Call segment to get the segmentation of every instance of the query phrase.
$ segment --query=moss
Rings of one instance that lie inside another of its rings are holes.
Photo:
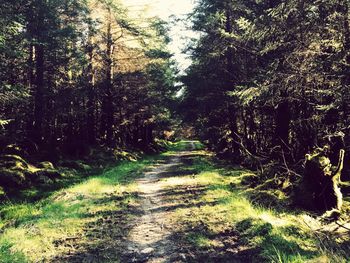
[[[3,186],[6,191],[9,190],[9,191],[13,190],[18,187],[23,188],[27,187],[33,184],[50,184],[56,179],[61,177],[61,175],[54,167],[52,163],[48,162],[42,162],[39,164],[39,168],[34,166],[30,164],[26,161],[20,156],[16,155],[4,155],[0,157],[0,185]]]
[[[0,157],[1,161],[7,161],[16,160],[24,162],[26,161],[20,156],[18,155],[4,154],[6,155],[1,155]]]
[[[4,198],[3,197],[7,196],[6,195],[5,189],[4,188],[0,186],[0,200]]]
[[[0,157],[0,185],[4,187],[5,189],[9,187],[21,187],[27,184],[27,180],[26,175],[29,172],[30,168],[29,164],[20,156],[16,155],[3,155],[1,156]]]
[[[10,155],[23,155],[24,153],[24,152],[18,145],[14,144],[9,144],[11,145],[7,145],[2,152],[5,154]]]
[[[0,163],[1,165],[6,164],[10,165],[19,162],[25,167],[29,166],[28,165],[28,164],[21,156],[17,155],[3,155],[1,156],[0,157]]]
[[[115,149],[113,153],[116,160],[120,160],[133,161],[133,162],[137,161],[138,158],[139,160],[139,156],[136,155],[136,154],[119,149]]]
[[[255,190],[263,190],[278,189],[280,185],[281,187],[282,182],[279,180],[274,178],[272,179],[268,179],[261,184],[259,184],[256,188],[255,186]]]
[[[24,171],[28,169],[28,163],[21,157],[17,155],[4,155],[0,157],[0,168],[1,168],[9,170]]]
[[[187,142],[183,141],[177,141],[179,142],[169,143],[168,148],[169,151],[181,151],[186,150],[186,149],[188,146]]]
[[[79,160],[65,160],[60,162],[60,166],[62,166],[68,168],[79,170],[87,170],[91,169],[91,167],[83,162]]]
[[[47,169],[51,169],[51,170],[55,169],[54,165],[50,162],[46,161],[45,162],[41,162],[36,166],[39,168]]]
[[[244,191],[239,183],[241,178],[248,177],[249,172],[230,167],[218,166],[206,154],[200,156],[197,150],[197,158],[190,157],[191,161],[176,169],[185,169],[185,173],[167,177],[162,180],[165,189],[172,189],[170,199],[179,201],[179,207],[173,207],[172,220],[177,223],[174,229],[189,250],[206,255],[222,256],[216,252],[225,254],[224,248],[240,249],[253,248],[248,257],[259,257],[259,260],[250,262],[307,262],[313,258],[318,259],[324,254],[335,253],[339,259],[333,262],[345,262],[343,258],[348,258],[348,248],[332,249],[328,243],[319,244],[313,233],[304,223],[304,218],[285,209],[282,214],[277,208],[283,207],[287,200],[285,194],[278,190],[260,190],[252,189]],[[0,227],[5,230],[0,238],[0,246],[9,240],[12,244],[9,249],[13,251],[22,251],[30,261],[43,261],[61,252],[53,245],[53,240],[61,240],[68,236],[73,236],[84,228],[87,223],[98,219],[100,212],[122,210],[137,200],[138,196],[134,194],[135,188],[134,180],[139,176],[141,169],[154,163],[153,157],[135,162],[121,162],[114,167],[88,177],[81,172],[74,171],[75,177],[80,174],[79,181],[74,181],[74,176],[68,176],[64,189],[48,194],[41,201],[33,203],[11,204],[0,210]],[[220,258],[214,262],[231,262],[231,258],[221,261]],[[205,262],[209,258],[203,257]]]

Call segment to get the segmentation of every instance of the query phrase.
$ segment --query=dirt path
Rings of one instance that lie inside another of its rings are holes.
[[[249,262],[252,253],[249,247],[242,245],[238,234],[227,219],[227,206],[219,205],[220,199],[230,193],[220,191],[226,191],[216,173],[209,173],[200,176],[203,167],[198,167],[199,163],[207,165],[204,155],[208,152],[195,150],[195,142],[189,141],[184,143],[188,150],[168,152],[166,157],[160,159],[136,181],[136,187],[132,192],[114,193],[94,201],[102,207],[108,204],[110,209],[97,214],[87,215],[89,217],[99,218],[86,225],[81,235],[73,238],[56,242],[65,252],[49,262],[119,262],[123,263],[136,262],[156,263],[162,262]],[[212,183],[219,183],[219,185],[212,185]]]
[[[137,224],[130,230],[127,242],[127,250],[122,257],[130,262],[171,262],[181,259],[182,255],[178,253],[179,249],[171,238],[173,226],[170,219],[172,213],[167,208],[168,202],[161,196],[164,190],[164,183],[160,179],[166,173],[170,176],[176,173],[176,167],[180,165],[183,157],[189,154],[190,151],[195,149],[195,142],[189,142],[187,151],[178,152],[165,163],[159,165],[144,174],[143,178],[137,180],[139,192],[141,199],[141,204],[142,216],[137,220]]]
[[[318,256],[319,236],[315,239],[313,232],[322,233],[328,241],[343,238],[342,244],[328,243],[331,248],[335,247],[344,253],[349,250],[347,228],[335,236],[333,229],[321,229],[322,224],[315,224],[315,220],[310,217],[292,215],[260,206],[256,209],[252,202],[252,190],[241,185],[242,179],[253,176],[249,171],[217,162],[209,151],[196,149],[197,143],[181,141],[174,148],[187,150],[169,151],[161,155],[143,159],[135,163],[127,162],[70,188],[61,191],[49,200],[54,203],[46,206],[43,215],[17,232],[15,237],[28,243],[26,249],[34,256],[26,261],[7,260],[2,262],[56,262],[84,263],[179,262],[231,263],[260,262],[309,262],[308,260]],[[260,199],[275,200],[261,191]],[[327,262],[317,258],[314,262]],[[25,232],[29,238],[20,237]],[[52,223],[56,229],[51,233]],[[333,227],[340,228],[339,223]],[[333,259],[328,262],[339,262]],[[332,233],[328,236],[327,231]]]

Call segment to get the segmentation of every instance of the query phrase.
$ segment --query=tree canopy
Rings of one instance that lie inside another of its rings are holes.
[[[3,128],[1,140],[3,145],[14,142],[33,146],[28,148],[62,152],[73,154],[85,145],[102,144],[109,146],[117,145],[144,148],[153,142],[154,135],[161,132],[156,124],[166,125],[171,112],[167,109],[173,97],[176,67],[166,45],[169,41],[167,23],[157,18],[144,18],[137,20],[130,16],[127,8],[118,0],[83,0],[51,1],[33,0],[31,1],[17,1],[13,4],[6,2],[1,3],[0,34],[0,79],[1,105],[0,117]]]
[[[285,160],[295,163],[314,147],[325,142],[326,138],[340,132],[345,133],[345,140],[348,146],[349,112],[349,10],[349,3],[345,1],[228,1],[201,0],[193,15],[193,29],[199,31],[201,36],[189,49],[193,62],[183,79],[186,88],[182,100],[182,112],[186,120],[195,122],[202,139],[206,140],[217,152],[240,161],[250,157],[268,156],[278,160]]]

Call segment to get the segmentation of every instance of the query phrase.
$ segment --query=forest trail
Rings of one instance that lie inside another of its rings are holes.
[[[251,251],[251,247],[241,243],[239,235],[232,223],[232,208],[241,208],[242,202],[231,189],[231,182],[246,171],[235,168],[229,171],[211,162],[211,153],[203,149],[203,145],[197,141],[180,141],[171,145],[169,150],[159,155],[148,156],[136,161],[122,162],[86,177],[78,184],[73,184],[51,193],[48,197],[38,202],[23,204],[9,204],[1,209],[8,225],[0,239],[0,243],[9,248],[0,253],[0,262],[80,262],[126,262],[246,262],[255,252]]]
[[[263,1],[169,0],[87,0],[39,1],[0,1],[0,263],[57,262],[87,263],[128,262],[350,262],[350,1]],[[191,136],[203,141],[181,141]]]
[[[121,262],[147,262],[151,263],[166,262],[246,262],[252,259],[256,254],[256,249],[240,242],[239,233],[233,228],[227,215],[229,208],[225,203],[226,190],[222,191],[227,186],[227,181],[206,162],[209,152],[200,149],[199,143],[195,141],[184,141],[181,148],[166,153],[166,158],[149,168],[140,179],[136,180],[138,201],[136,206],[131,207],[128,213],[137,215],[129,225],[127,232],[123,240],[123,246],[118,257]],[[236,168],[231,175],[235,177],[245,171]]]
[[[53,262],[146,262],[150,263],[167,262],[246,262],[256,253],[252,248],[239,242],[239,236],[237,231],[233,229],[228,216],[229,209],[224,198],[229,193],[222,189],[228,183],[205,161],[209,152],[200,149],[199,143],[194,141],[182,141],[179,148],[167,152],[154,162],[146,167],[141,176],[134,181],[132,191],[124,191],[121,196],[117,194],[102,198],[98,202],[102,208],[110,199],[115,200],[114,208],[110,206],[109,211],[98,213],[101,218],[86,226],[83,235],[79,238],[63,241],[62,247],[66,252],[54,258]],[[237,169],[238,174],[243,172]]]
[[[123,263],[142,262],[152,263],[165,262],[306,262],[311,259],[321,263],[323,255],[319,241],[321,237],[316,235],[320,230],[329,237],[335,235],[339,238],[348,236],[347,232],[334,233],[329,225],[323,226],[321,222],[303,213],[297,214],[272,208],[270,204],[277,204],[275,199],[263,192],[247,187],[242,183],[255,177],[252,172],[239,167],[218,162],[212,153],[203,149],[203,145],[196,141],[180,141],[169,146],[169,150],[159,155],[149,156],[134,162],[122,162],[80,182],[52,193],[48,198],[34,204],[10,204],[1,210],[8,223],[7,227],[0,238],[0,245],[7,245],[11,251],[0,252],[0,262],[68,262],[72,263],[119,262]],[[334,243],[329,243],[343,254],[348,250],[347,238],[341,245]],[[341,262],[333,255],[334,260],[329,262]]]
[[[139,195],[141,199],[141,205],[142,216],[138,218],[135,226],[131,230],[127,242],[126,251],[123,256],[125,261],[136,262],[169,262],[179,257],[176,253],[178,249],[175,244],[170,238],[174,227],[169,219],[172,212],[167,209],[169,204],[162,196],[162,192],[166,191],[164,182],[159,179],[165,174],[168,176],[176,175],[176,168],[181,164],[182,158],[189,155],[195,149],[195,145],[193,141],[189,141],[187,146],[188,150],[184,151],[180,151],[173,155],[166,163],[162,163],[153,168],[149,171],[145,172],[143,178],[137,180]]]

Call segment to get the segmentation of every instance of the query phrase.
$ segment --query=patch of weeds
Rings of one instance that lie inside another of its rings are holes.
[[[289,225],[281,228],[282,233],[283,233],[288,236],[294,236],[301,239],[307,239],[312,238],[312,235],[306,231],[295,225]]]
[[[30,221],[42,212],[38,209],[36,205],[25,203],[22,204],[9,204],[1,207],[0,210],[1,221],[4,225],[9,224],[13,226],[17,226],[22,223]],[[2,228],[1,226],[0,229]]]
[[[257,185],[259,181],[259,176],[253,173],[245,173],[241,175],[240,182],[242,185],[246,185],[252,187],[258,186]]]
[[[283,263],[287,262],[294,263],[304,263],[306,259],[301,255],[298,253],[292,253],[286,254],[279,249],[274,246],[272,246],[272,252],[271,254],[267,254],[271,251],[265,252],[266,254],[265,256],[267,260],[271,261],[269,262]],[[327,260],[325,261],[320,261],[321,262],[328,262]],[[315,261],[315,262],[319,262],[319,261]]]
[[[295,241],[289,240],[281,235],[276,233],[269,235],[264,239],[260,245],[263,249],[262,256],[269,260],[273,262],[295,262],[301,263],[313,258],[318,255],[316,251],[302,249],[299,244]]]
[[[260,223],[253,225],[253,226],[249,231],[251,235],[259,236],[263,236],[263,237],[267,236],[271,233],[273,228],[271,224],[267,222],[260,222]]]
[[[280,210],[282,210],[286,208],[287,200],[288,200],[286,195],[282,191],[278,190],[263,190],[261,191],[253,189],[249,189],[246,193],[250,200],[256,205],[261,206],[267,208],[272,208]]]
[[[90,172],[84,171],[78,171],[74,169],[60,168],[57,170],[63,175],[53,183],[48,184],[36,185],[23,190],[19,191],[18,190],[9,192],[8,197],[12,200],[10,201],[14,203],[31,202],[35,202],[49,197],[53,193],[62,189],[69,187],[78,183],[82,182],[91,176],[96,174],[101,173],[101,169],[92,169],[88,171]]]
[[[176,142],[175,142],[168,145],[168,151],[172,152],[175,151],[183,151],[187,149],[188,147],[188,142],[183,140],[180,141]]]
[[[42,213],[41,220],[46,219],[58,220],[59,221],[63,220],[67,218],[73,219],[77,218],[81,218],[83,214],[82,211],[84,209],[84,205],[83,202],[76,202],[76,203],[61,201],[56,201],[58,202],[54,202],[47,205],[42,208]]]
[[[236,224],[236,228],[245,244],[246,243],[248,243],[261,237],[265,237],[270,234],[273,229],[273,227],[271,224],[260,219],[250,218],[246,218]]]
[[[305,249],[301,247],[303,243],[297,236],[290,232],[294,226],[287,231],[286,228],[279,229],[278,227],[275,227],[270,223],[258,218],[248,218],[241,221],[236,224],[236,228],[240,233],[243,242],[260,249],[262,258],[272,262],[305,262],[305,260],[313,258],[318,253],[313,249]],[[288,233],[288,235],[284,235],[284,231]],[[307,239],[304,236],[303,239]]]
[[[177,153],[175,152],[190,150],[196,150],[192,152],[195,154],[208,154],[208,152],[204,151],[204,146],[201,142],[197,141],[192,141],[180,140],[182,141],[173,142],[169,142],[167,146],[167,152],[166,152],[161,155],[170,156],[171,156]],[[190,148],[194,145],[194,149]]]
[[[196,141],[194,142],[195,150],[204,150],[205,148],[204,144],[199,141]]]
[[[208,158],[206,158],[199,156],[201,157],[194,157],[192,163],[191,168],[194,172],[199,173],[207,172],[216,170],[217,169],[213,164]]]
[[[15,263],[13,262],[19,263],[23,263],[28,262],[28,261],[23,253],[16,251],[13,248],[13,244],[6,240],[0,244],[0,262],[5,263]]]
[[[213,244],[211,239],[210,239],[205,235],[201,233],[191,233],[187,235],[187,240],[193,245],[198,248],[208,248],[212,246]]]

